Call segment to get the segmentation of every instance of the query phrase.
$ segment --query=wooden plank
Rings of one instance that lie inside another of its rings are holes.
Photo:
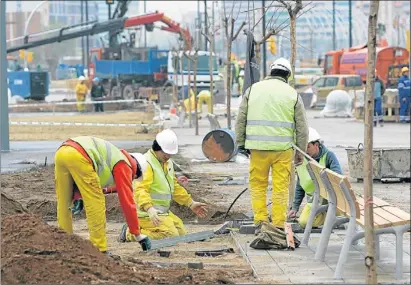
[[[373,197],[373,204],[379,207],[391,206],[390,205],[390,204],[386,202],[385,201],[378,198],[374,196]]]
[[[398,208],[390,206],[388,206],[383,208],[384,210],[400,218],[407,221],[410,221],[410,213],[408,213]]]
[[[398,109],[400,108],[400,104],[398,103],[385,103],[384,105],[383,103],[383,108],[398,108]]]
[[[374,225],[379,227],[380,228],[384,228],[392,226],[392,223],[384,218],[379,216],[379,215],[374,214]],[[362,210],[361,213],[362,216],[364,216],[364,210]]]
[[[387,220],[390,222],[391,222],[392,226],[396,226],[406,224],[408,223],[408,221],[394,215],[389,212],[385,211],[384,208],[375,208],[374,210],[374,214]]]

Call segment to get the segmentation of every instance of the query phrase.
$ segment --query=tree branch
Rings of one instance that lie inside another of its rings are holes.
[[[268,7],[264,7],[265,11],[263,11],[263,14],[254,26],[253,26],[252,30],[253,32],[255,28],[266,15],[269,9]],[[269,6],[271,6],[275,0],[273,0],[270,4]]]
[[[237,31],[235,35],[232,39],[233,42],[238,36],[242,29],[246,24],[246,22],[243,22]]]
[[[271,36],[276,34],[276,31],[274,29],[270,29],[272,30],[269,30],[267,34],[259,41],[258,40],[257,44],[261,44],[268,40]]]

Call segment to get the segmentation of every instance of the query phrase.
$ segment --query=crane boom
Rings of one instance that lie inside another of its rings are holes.
[[[181,28],[180,25],[167,17],[162,13],[155,12],[153,13],[130,17],[119,18],[97,23],[86,23],[81,25],[69,26],[56,30],[57,35],[47,36],[47,38],[30,41],[28,40],[34,35],[23,37],[24,44],[7,48],[7,53],[11,53],[20,50],[24,50],[45,45],[51,43],[60,42],[85,36],[89,36],[106,32],[112,33],[136,26],[151,24],[159,21],[167,25],[160,27],[160,29],[179,34],[184,41],[186,50],[190,50],[192,46],[192,39],[188,29]],[[48,32],[34,34],[38,36],[46,34],[48,35],[51,33],[49,32]]]

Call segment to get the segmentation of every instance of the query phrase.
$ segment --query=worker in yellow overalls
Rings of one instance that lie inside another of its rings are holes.
[[[197,108],[199,113],[202,113],[202,105],[205,104],[207,105],[208,109],[208,113],[212,113],[212,109],[211,94],[209,90],[203,90],[197,95],[198,99],[198,106]]]
[[[85,78],[84,76],[80,76],[79,79],[79,81],[76,86],[75,91],[76,93],[77,109],[80,112],[85,112],[86,110],[84,102],[85,102],[87,93],[89,91],[87,86],[85,83]]]

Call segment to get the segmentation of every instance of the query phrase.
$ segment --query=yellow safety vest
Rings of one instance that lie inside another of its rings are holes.
[[[312,196],[315,190],[315,187],[311,177],[307,169],[308,160],[304,158],[303,164],[300,165],[296,167],[300,185],[304,190],[307,195]],[[327,153],[329,152],[325,152],[321,157],[319,161],[319,164],[324,167],[325,167],[326,163]]]
[[[269,78],[252,85],[250,94],[248,100],[248,107],[246,127],[246,132],[245,149],[283,151],[291,148],[290,143],[295,143],[295,124],[294,119],[295,107],[297,100],[297,92],[280,78]]]
[[[174,170],[173,163],[171,159],[168,160],[167,165],[167,173],[164,169],[163,166],[154,154],[152,150],[149,150],[145,155],[145,156],[153,171],[153,181],[149,189],[149,193],[151,197],[153,206],[157,210],[161,211],[162,215],[168,215],[174,191],[174,183],[175,175]],[[148,213],[138,208],[138,217],[147,217]]]
[[[120,161],[125,161],[131,168],[131,165],[127,158],[119,149],[109,142],[102,139],[88,136],[81,136],[70,139],[74,141],[81,145],[88,155],[92,161],[95,169],[99,177],[101,186],[103,187],[114,186],[114,179],[112,173],[114,166]]]

